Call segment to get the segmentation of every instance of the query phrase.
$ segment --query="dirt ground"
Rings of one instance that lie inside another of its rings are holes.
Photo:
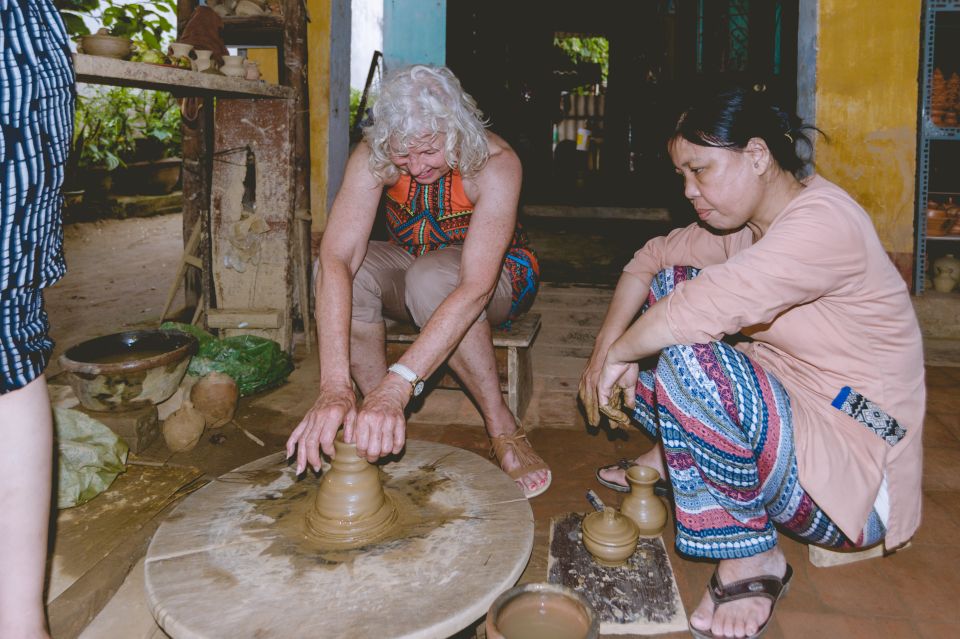
[[[180,213],[126,220],[109,219],[92,222],[68,224],[65,228],[65,251],[68,269],[65,278],[45,291],[45,300],[51,326],[51,334],[56,342],[53,359],[47,373],[50,378],[61,370],[56,360],[70,346],[94,337],[133,328],[156,327],[159,323],[159,316],[178,267],[183,245]]]

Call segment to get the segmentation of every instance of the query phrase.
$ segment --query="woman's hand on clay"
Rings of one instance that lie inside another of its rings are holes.
[[[605,348],[602,353],[596,346],[581,375],[578,391],[578,395],[584,409],[587,422],[592,426],[597,427],[600,422],[600,415],[598,397],[598,385],[606,350]]]
[[[292,457],[295,451],[297,458],[296,471],[298,475],[304,471],[307,463],[318,473],[321,468],[320,450],[331,457],[335,454],[333,442],[341,425],[347,430],[351,429],[356,418],[356,397],[352,387],[348,385],[331,388],[322,388],[319,396],[313,406],[291,434],[286,443],[287,458]]]
[[[621,392],[623,396],[622,405],[634,409],[636,404],[635,391],[639,376],[639,364],[612,361],[608,353],[602,367],[597,385],[597,397],[601,411],[611,419],[620,423],[625,423],[630,420],[619,410],[621,406],[620,397]]]
[[[358,456],[366,458],[371,463],[384,456],[399,453],[403,448],[405,441],[406,420],[404,410],[410,397],[410,384],[401,379],[394,380],[392,375],[385,378],[378,387],[365,398],[354,422],[346,428],[344,438],[346,442],[355,441]]]

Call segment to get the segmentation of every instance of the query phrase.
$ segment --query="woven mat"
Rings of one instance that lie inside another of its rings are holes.
[[[587,599],[600,616],[602,634],[628,634],[645,635],[684,631],[688,629],[686,616],[669,559],[661,537],[640,539],[636,551],[624,566],[616,567],[604,567],[595,562],[581,542],[581,522],[584,514],[569,513],[552,519],[548,561],[548,580],[575,590]]]

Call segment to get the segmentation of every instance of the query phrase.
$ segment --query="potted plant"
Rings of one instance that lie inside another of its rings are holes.
[[[122,4],[115,0],[108,0],[100,16],[103,27],[98,30],[96,34],[84,34],[78,31],[79,39],[78,50],[85,53],[123,59],[130,55],[134,38],[141,41],[146,48],[152,50],[161,50],[160,42],[164,35],[173,31],[173,26],[166,17],[166,13],[176,13],[176,4],[174,0],[146,0],[142,2]],[[95,0],[64,0],[87,6]]]

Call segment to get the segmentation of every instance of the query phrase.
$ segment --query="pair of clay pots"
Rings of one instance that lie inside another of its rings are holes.
[[[645,466],[632,466],[627,470],[626,477],[632,491],[622,501],[620,512],[610,508],[588,514],[582,523],[583,544],[599,564],[607,566],[622,566],[633,553],[640,537],[654,537],[660,535],[666,522],[666,508],[661,499],[654,494],[654,485],[661,478],[655,469]]]

